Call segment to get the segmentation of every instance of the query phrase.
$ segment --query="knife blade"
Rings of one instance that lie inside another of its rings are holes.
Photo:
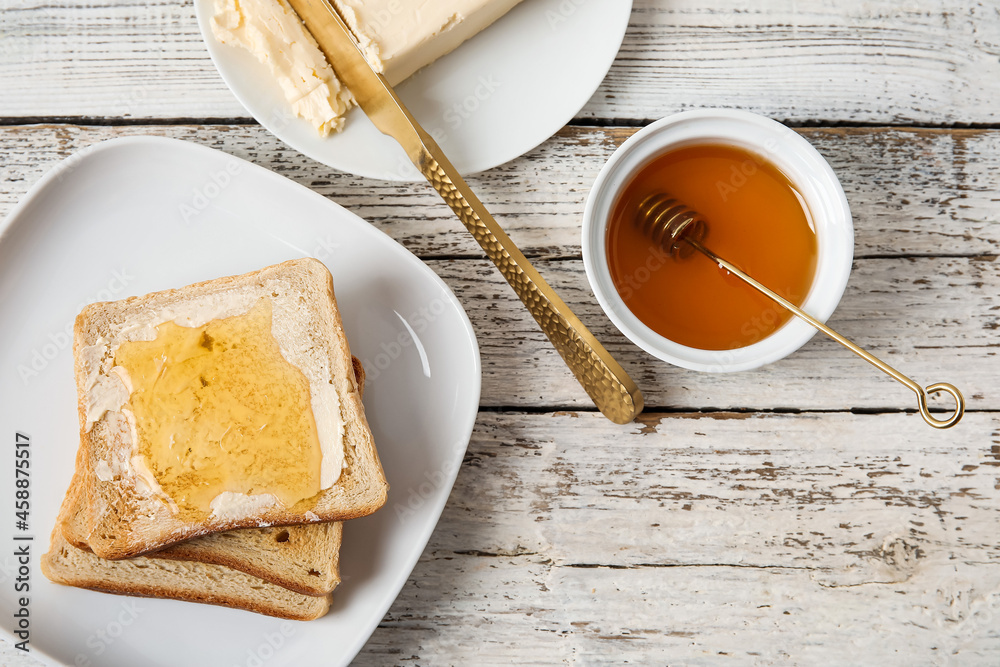
[[[632,421],[643,409],[643,396],[632,379],[548,284],[507,235],[457,172],[438,145],[413,117],[384,77],[369,64],[349,28],[328,0],[288,0],[316,41],[340,80],[352,93],[359,106],[380,131],[396,140],[403,148],[410,160],[460,219],[509,283],[600,411],[612,421],[622,424]]]

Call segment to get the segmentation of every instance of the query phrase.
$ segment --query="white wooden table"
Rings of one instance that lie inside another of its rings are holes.
[[[8,213],[30,185],[60,158],[111,136],[159,134],[217,147],[289,177],[350,208],[418,254],[451,285],[467,309],[482,347],[483,389],[479,420],[447,509],[412,577],[358,658],[358,665],[643,664],[1000,665],[1000,336],[1000,261],[1000,11],[995,0],[636,0],[628,36],[608,79],[571,125],[527,156],[469,180],[519,244],[644,389],[648,408],[636,424],[617,428],[598,415],[541,333],[455,218],[425,185],[380,183],[337,173],[294,152],[253,122],[216,75],[197,30],[192,5],[182,0],[0,0],[0,216]],[[768,115],[794,126],[826,156],[842,180],[856,219],[856,262],[847,292],[831,321],[834,328],[924,382],[952,381],[967,393],[969,413],[953,431],[935,432],[912,413],[913,395],[819,336],[790,358],[756,372],[712,377],[669,367],[645,355],[614,330],[597,305],[582,271],[579,227],[585,195],[602,163],[636,128],[671,112],[705,106],[739,107]],[[35,665],[4,645],[0,663]]]

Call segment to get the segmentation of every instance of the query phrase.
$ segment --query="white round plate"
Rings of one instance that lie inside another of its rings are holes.
[[[586,104],[606,75],[620,47],[631,15],[632,1],[590,2],[579,0],[525,0],[489,28],[396,87],[397,93],[423,127],[434,137],[456,168],[465,175],[493,168],[527,152],[557,132]],[[358,108],[349,113],[343,133],[321,139],[310,124],[294,116],[268,70],[244,49],[218,43],[209,26],[215,0],[195,0],[199,24],[212,61],[235,96],[258,122],[296,150],[330,167],[356,175],[391,180],[423,180],[395,141],[381,134]]]
[[[9,514],[0,524],[0,606],[8,639],[18,596],[30,597],[30,653],[54,664],[117,666],[346,665],[362,647],[402,587],[432,533],[458,471],[477,415],[481,377],[477,342],[465,312],[448,287],[423,263],[387,236],[324,197],[264,169],[212,149],[170,139],[143,137],[104,141],[66,160],[32,189],[0,230],[0,427],[7,459],[0,468],[0,493]],[[318,257],[329,266],[352,351],[367,367],[365,406],[390,486],[387,504],[372,516],[346,522],[340,563],[342,579],[329,615],[312,622],[292,622],[220,607],[167,600],[122,597],[56,585],[42,575],[39,564],[72,473],[79,436],[70,334],[75,316],[86,302],[121,298],[244,272],[302,255]],[[15,434],[29,435],[31,512],[28,531],[15,530]],[[29,545],[30,592],[15,593],[15,547]]]

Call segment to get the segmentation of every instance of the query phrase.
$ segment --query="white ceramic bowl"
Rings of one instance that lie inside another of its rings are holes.
[[[681,345],[653,331],[628,309],[612,282],[606,252],[606,230],[611,211],[621,191],[635,173],[661,154],[687,145],[714,143],[735,145],[760,156],[784,173],[803,197],[816,227],[818,251],[818,262],[811,288],[802,306],[806,312],[824,322],[835,310],[846,286],[853,260],[853,225],[848,203],[839,180],[823,157],[796,132],[773,120],[746,111],[710,109],[685,112],[664,118],[642,129],[625,142],[612,156],[600,172],[589,196],[584,213],[582,247],[587,276],[601,306],[616,326],[634,343],[657,358],[688,369],[711,372],[731,372],[757,368],[782,358],[798,349],[815,334],[816,330],[804,321],[794,317],[768,337],[751,345],[730,350],[704,350]]]

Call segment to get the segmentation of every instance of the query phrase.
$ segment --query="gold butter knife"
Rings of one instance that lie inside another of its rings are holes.
[[[635,383],[540,275],[506,234],[461,177],[436,143],[415,120],[382,75],[375,71],[364,57],[348,27],[327,0],[288,0],[315,39],[341,81],[351,92],[361,108],[380,131],[396,140],[405,150],[409,158],[465,225],[512,287],[601,412],[612,421],[622,424],[632,421],[643,409],[643,397]]]

